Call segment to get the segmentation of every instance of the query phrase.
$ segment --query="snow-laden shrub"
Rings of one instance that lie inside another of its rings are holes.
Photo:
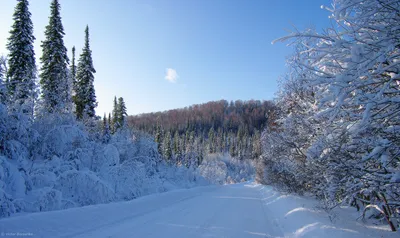
[[[114,145],[114,146],[118,149],[120,158],[120,162],[122,162],[130,158],[138,153],[136,144],[134,143],[135,137],[132,131],[127,129],[122,129],[124,130],[120,130],[116,133],[115,133],[111,139],[110,144]]]
[[[178,188],[190,188],[196,186],[201,186],[208,185],[211,183],[201,176],[195,168],[196,167],[191,167],[187,168],[186,166],[170,166],[167,162],[163,161],[160,163],[158,163],[157,170],[157,176],[158,174],[162,183],[162,191],[169,191]]]
[[[27,147],[30,147],[35,141],[36,133],[31,127],[32,123],[29,117],[21,113],[13,112],[9,112],[6,119],[7,120],[6,125],[7,123],[6,137],[9,140],[15,140],[20,142]]]
[[[199,174],[203,177],[208,181],[215,184],[236,183],[251,180],[255,177],[255,170],[254,166],[251,161],[236,159],[227,154],[212,154],[205,157],[205,158],[197,169]]]
[[[10,140],[6,142],[5,141],[4,150],[4,154],[9,158],[13,160],[23,160],[27,158],[29,158],[29,153],[25,145],[24,145],[18,141],[14,140]]]
[[[47,114],[42,112],[38,114],[31,127],[38,135],[36,139],[36,146],[32,148],[33,155],[33,159],[50,159],[55,155],[61,158],[66,153],[75,149],[85,147],[88,140],[88,134],[84,126],[81,122],[76,121],[75,116],[71,114]]]
[[[16,212],[16,210],[12,201],[13,201],[12,196],[7,193],[1,188],[0,189],[0,218],[7,217]],[[1,186],[5,187],[3,186],[5,185],[0,183],[0,187]]]
[[[93,149],[82,147],[84,148],[78,148],[71,151],[66,152],[63,156],[63,164],[61,165],[62,171],[66,171],[68,170],[75,169],[79,170],[84,168],[88,168],[92,170],[93,170],[93,161],[94,157],[93,153]]]
[[[102,171],[102,175],[105,180],[109,182],[115,193],[118,198],[125,200],[129,200],[138,197],[142,195],[143,185],[143,180],[146,174],[146,169],[143,163],[131,159],[125,161],[120,165],[113,166],[106,169]]]
[[[135,156],[145,155],[153,161],[155,162],[156,159],[160,160],[161,159],[159,156],[158,152],[157,145],[154,141],[154,138],[149,136],[150,135],[145,135],[142,133],[138,132],[137,131],[138,135],[135,135],[134,142],[137,149],[136,152]]]
[[[71,200],[80,205],[87,205],[101,203],[107,203],[113,201],[115,197],[114,194],[114,190],[106,183],[97,176],[94,172],[90,171],[83,171],[72,170],[62,173],[59,177],[55,188],[62,192],[63,198]]]
[[[99,146],[101,145],[96,145],[96,153],[94,156],[92,164],[91,169],[96,172],[107,168],[108,167],[119,165],[120,161],[119,151],[118,150],[115,146],[111,144],[106,144],[108,145]]]
[[[228,169],[227,172],[227,183],[236,183],[250,180],[254,179],[255,173],[255,167],[252,161],[250,160],[241,160],[237,158],[232,158],[229,154],[227,155],[222,156],[221,160],[226,164]]]
[[[14,200],[16,199],[23,198],[25,195],[26,189],[24,176],[19,172],[17,166],[15,165],[15,161],[12,161],[3,156],[0,156],[0,218],[9,216],[18,211],[14,205]]]
[[[205,179],[214,184],[224,184],[227,176],[228,170],[226,164],[222,161],[220,157],[216,155],[210,155],[204,159],[201,164],[198,168],[199,174],[205,178]]]
[[[4,143],[6,142],[7,138],[6,139],[7,131],[7,125],[8,127],[7,120],[7,110],[6,106],[0,103],[0,149],[4,147]],[[0,96],[1,98],[1,94]]]
[[[42,147],[44,151],[43,152],[51,155],[55,155],[59,156],[63,155],[66,151],[71,150],[78,145],[83,144],[85,140],[85,136],[84,132],[77,127],[73,125],[56,125],[56,127],[48,132],[44,135]]]
[[[57,210],[61,208],[61,200],[62,196],[61,192],[55,189],[53,189],[49,187],[43,187],[45,188],[36,189],[31,192],[30,197],[32,201],[33,201],[31,206],[29,211],[35,212],[42,211],[46,211]]]
[[[163,180],[164,179],[165,190],[171,190],[172,188],[181,187],[187,188],[191,187],[193,182],[196,181],[196,175],[193,169],[189,169],[184,166],[174,167],[169,168],[169,170],[167,166],[165,168],[161,169],[163,171],[162,176]]]
[[[2,189],[7,193],[11,195],[14,198],[20,198],[25,196],[26,188],[25,184],[25,180],[21,173],[18,169],[17,166],[4,156],[0,156],[0,181],[2,181],[2,187],[0,187]]]
[[[54,172],[50,171],[49,170],[47,167],[41,167],[31,172],[30,175],[31,180],[34,187],[37,188],[52,187],[56,184],[57,180],[57,178]]]
[[[151,176],[148,175],[143,178],[142,192],[141,193],[143,196],[155,193],[157,193],[165,191],[163,187],[162,186],[162,180],[159,175],[155,175]]]
[[[157,171],[157,164],[161,163],[161,158],[159,154],[158,153],[157,144],[155,143],[153,138],[147,135],[143,135],[143,134],[138,132],[138,136],[135,137],[134,142],[136,148],[136,152],[132,157],[136,158],[134,159],[141,162],[145,164],[147,168],[146,172],[148,177],[149,176],[153,176]]]
[[[161,175],[157,173],[157,162],[159,158],[156,145],[150,137],[139,133],[138,137],[124,131],[119,131],[116,136],[112,138],[111,142],[103,149],[103,155],[99,155],[102,166],[100,171],[101,177],[105,179],[115,191],[117,197],[120,199],[126,200],[153,193],[163,191],[162,184],[160,177]],[[122,141],[124,137],[126,141]]]

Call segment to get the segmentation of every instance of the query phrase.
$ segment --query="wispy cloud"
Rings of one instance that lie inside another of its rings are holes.
[[[171,68],[167,68],[166,70],[166,74],[165,79],[172,83],[176,83],[179,76],[176,71],[176,70]]]

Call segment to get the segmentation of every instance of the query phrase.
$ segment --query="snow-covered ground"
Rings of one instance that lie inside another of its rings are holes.
[[[337,210],[337,216],[330,219],[326,212],[316,209],[318,202],[314,200],[290,195],[284,195],[276,191],[272,187],[247,183],[232,185],[198,187],[190,189],[177,190],[143,197],[131,201],[89,206],[48,212],[34,213],[16,216],[0,220],[0,232],[3,237],[11,236],[50,237],[183,237],[336,237],[396,237],[399,233],[392,233],[384,226],[369,226],[355,219],[354,209],[352,213],[346,210]]]

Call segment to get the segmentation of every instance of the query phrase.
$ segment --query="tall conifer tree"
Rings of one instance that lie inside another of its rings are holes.
[[[6,79],[7,70],[6,65],[6,59],[4,56],[0,56],[0,104],[5,104],[7,96],[7,90],[5,85]]]
[[[7,88],[8,86],[9,101],[18,103],[15,105],[29,104],[22,110],[26,113],[33,114],[33,105],[36,95],[36,73],[37,73],[33,43],[35,39],[33,35],[33,24],[31,20],[31,14],[28,8],[29,5],[28,0],[18,0],[13,17],[14,22],[8,39],[7,48],[9,52],[7,77],[8,83]]]
[[[76,73],[76,98],[75,102],[76,106],[76,113],[78,118],[83,118],[85,115],[91,118],[95,117],[95,109],[97,106],[95,91],[94,86],[94,74],[96,72],[93,66],[92,53],[90,48],[89,39],[89,28],[90,27],[86,26],[85,33],[85,43],[81,54],[79,60]]]
[[[127,115],[127,109],[124,101],[122,97],[119,97],[118,100],[117,110],[118,114],[117,115],[118,119],[118,123],[119,127],[123,127],[125,124],[125,119]]]
[[[163,140],[164,158],[168,161],[172,160],[171,159],[172,154],[171,141],[171,136],[170,131],[167,131],[165,134],[164,140]]]
[[[114,134],[119,127],[118,124],[118,106],[117,97],[115,96],[114,98],[112,114],[112,131]]]
[[[162,151],[162,141],[163,143],[162,136],[162,130],[160,125],[158,121],[157,123],[155,137],[155,141],[157,144],[158,153],[161,155],[163,154]]]
[[[42,66],[40,76],[40,82],[42,90],[42,97],[44,109],[49,112],[68,112],[72,101],[70,93],[68,73],[68,66],[69,60],[67,54],[67,50],[64,44],[63,38],[65,33],[61,20],[60,11],[60,5],[58,0],[53,0],[50,7],[51,11],[49,19],[49,23],[46,27],[45,32],[45,39],[42,44],[43,53],[41,59]]]
[[[70,81],[72,85],[72,99],[76,107],[76,94],[77,89],[76,76],[76,72],[75,55],[75,46],[73,46],[72,49],[72,57],[70,69]],[[76,108],[75,109],[75,114],[76,112]]]
[[[108,143],[110,141],[111,135],[109,122],[109,118],[107,121],[106,113],[104,113],[103,122],[103,143]]]
[[[112,133],[112,124],[111,120],[112,116],[111,118],[111,113],[109,113],[108,118],[108,124],[110,129],[110,133]]]

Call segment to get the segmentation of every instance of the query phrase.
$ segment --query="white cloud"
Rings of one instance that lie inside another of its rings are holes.
[[[178,75],[175,69],[169,68],[166,69],[166,74],[165,79],[172,83],[176,83],[179,76]]]

